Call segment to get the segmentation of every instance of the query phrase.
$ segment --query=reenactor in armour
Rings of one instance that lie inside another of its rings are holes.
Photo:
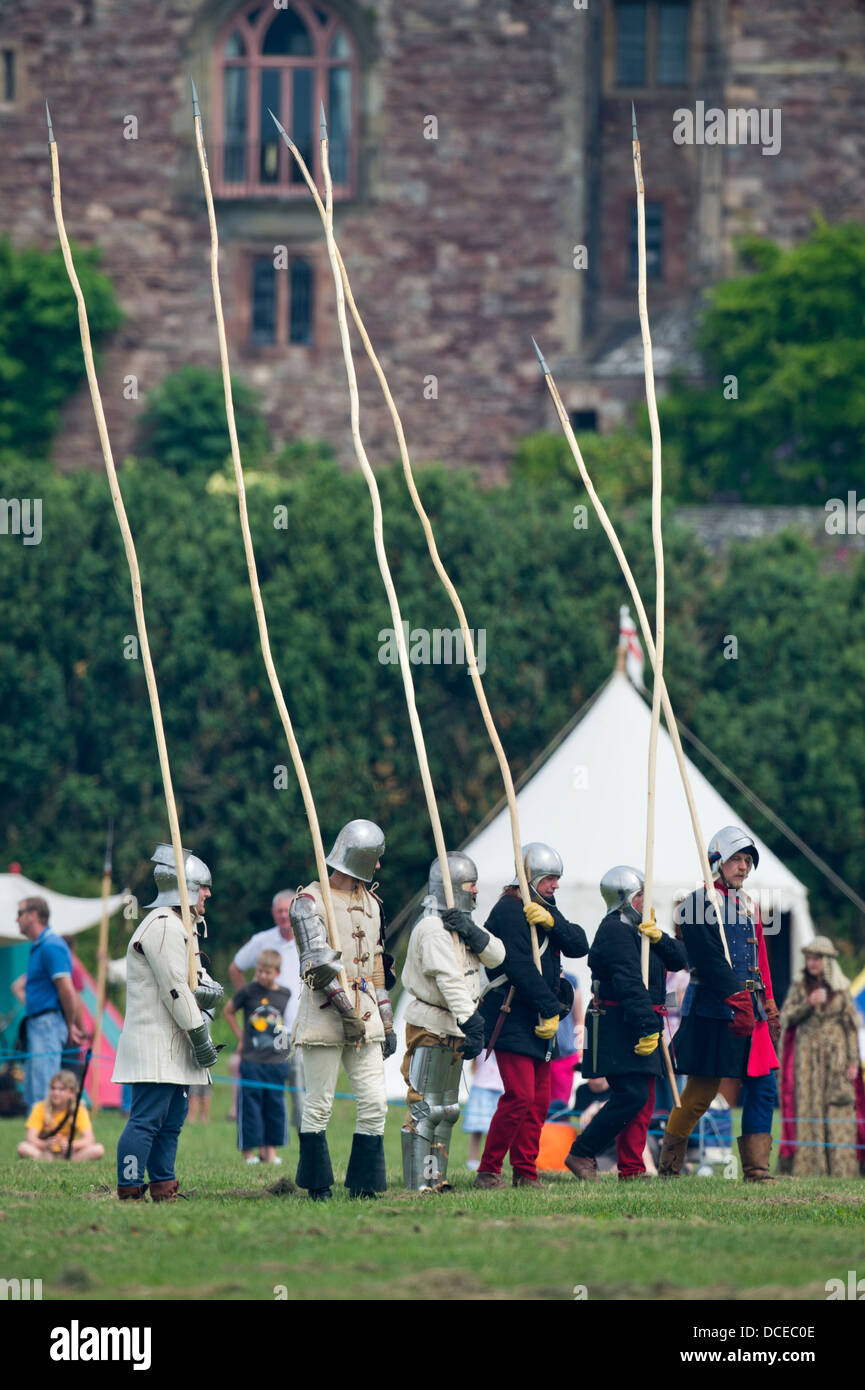
[[[586,1015],[586,1037],[581,1067],[583,1078],[606,1077],[612,1095],[574,1142],[564,1165],[579,1179],[597,1179],[597,1158],[615,1139],[619,1181],[645,1177],[644,1150],[654,1104],[655,1078],[663,1074],[659,1044],[665,1011],[666,972],[685,969],[686,957],[682,944],[653,924],[643,923],[644,874],[631,866],[617,865],[605,874],[599,886],[608,910],[597,931],[587,960],[592,974],[593,1001]],[[646,935],[650,942],[648,989],[643,983],[641,968],[642,939]]]
[[[758,852],[751,837],[739,827],[728,826],[717,833],[709,844],[708,855],[720,901],[730,962],[725,957],[715,911],[704,886],[683,900],[676,912],[691,970],[691,980],[683,1001],[682,1022],[675,1038],[676,1068],[689,1077],[678,1109],[673,1110],[667,1125],[659,1162],[659,1175],[669,1178],[679,1176],[691,1132],[716,1095],[722,1078],[733,1078],[742,1082],[742,1135],[738,1141],[744,1177],[748,1181],[772,1181],[769,1169],[772,1117],[777,1094],[773,1071],[780,1065],[774,1048],[780,1037],[779,1013],[775,1003],[759,909],[741,886],[752,868],[758,865]]]
[[[484,1045],[484,1023],[477,1009],[480,992],[480,965],[492,970],[503,962],[506,948],[495,936],[475,923],[472,916],[477,896],[477,870],[473,861],[462,853],[448,853],[447,862],[455,906],[448,908],[439,859],[431,864],[423,914],[411,932],[401,981],[411,998],[406,1014],[406,1050],[401,1069],[408,1086],[408,1120],[402,1131],[404,1186],[421,1192],[452,1190],[446,1180],[451,1132],[459,1114],[459,1087],[463,1061],[478,1056]]]
[[[296,1181],[313,1200],[324,1201],[332,1197],[333,1172],[326,1135],[341,1065],[345,1068],[357,1105],[357,1121],[345,1181],[351,1197],[373,1198],[387,1187],[383,1141],[387,1106],[383,1060],[397,1049],[388,990],[394,979],[388,974],[381,903],[371,885],[385,847],[384,833],[373,821],[352,820],[340,830],[326,863],[334,870],[329,880],[338,938],[333,947],[329,944],[321,887],[317,881],[300,890],[291,905],[291,921],[300,952],[301,998],[292,1041],[301,1051],[306,1090],[299,1140],[300,1158]],[[340,983],[340,972],[344,972],[348,989]]]

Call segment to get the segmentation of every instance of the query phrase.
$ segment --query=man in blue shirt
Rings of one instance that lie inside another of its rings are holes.
[[[27,1026],[27,1058],[25,1074],[25,1098],[29,1109],[47,1097],[51,1076],[60,1069],[62,1051],[68,1037],[73,1045],[79,1046],[87,1040],[87,1034],[79,1027],[80,1001],[73,987],[71,954],[67,944],[49,928],[49,909],[46,899],[31,896],[20,901],[17,915],[19,930],[31,943],[26,976],[25,999]]]

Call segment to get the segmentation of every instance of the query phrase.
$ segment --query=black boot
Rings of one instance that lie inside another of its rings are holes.
[[[300,1156],[296,1179],[297,1186],[307,1190],[312,1200],[325,1201],[332,1197],[333,1172],[326,1137],[326,1132],[299,1133]]]
[[[383,1141],[382,1136],[354,1133],[352,1147],[345,1181],[350,1197],[374,1199],[377,1193],[385,1191],[387,1186]]]

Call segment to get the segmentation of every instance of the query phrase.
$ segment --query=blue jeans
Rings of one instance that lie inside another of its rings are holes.
[[[777,1092],[774,1074],[770,1072],[765,1075],[745,1078],[742,1085],[742,1120],[741,1129],[742,1135],[771,1133],[772,1126],[773,1110],[777,1102]]]
[[[174,1180],[175,1176],[175,1161],[180,1133],[188,1111],[188,1086],[168,1083],[133,1083],[129,1118],[118,1142],[117,1157],[118,1186],[136,1186],[144,1184],[146,1171],[151,1182]]]
[[[46,1099],[49,1093],[51,1076],[60,1070],[62,1051],[68,1035],[68,1027],[63,1013],[59,1010],[27,1018],[27,1050],[28,1054],[25,1070],[25,1099],[29,1111],[37,1103]]]
[[[268,1146],[281,1147],[288,1143],[284,1087],[288,1074],[288,1062],[258,1063],[241,1057],[238,1109],[238,1148],[242,1151]]]

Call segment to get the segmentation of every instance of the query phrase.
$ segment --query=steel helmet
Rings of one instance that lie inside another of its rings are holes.
[[[527,879],[531,887],[536,889],[539,881],[548,876],[562,877],[564,870],[563,862],[558,852],[543,842],[532,842],[522,846],[523,862]],[[519,882],[516,874],[509,886],[518,886]]]
[[[385,849],[385,836],[379,826],[369,820],[355,819],[346,824],[339,832],[326,862],[332,868],[367,883],[371,882],[374,876],[377,863]]]
[[[626,865],[617,865],[606,872],[600,883],[600,891],[609,910],[614,910],[632,906],[633,898],[644,889],[645,882],[643,873],[634,867]]]
[[[146,908],[152,908],[159,906],[180,906],[180,898],[173,847],[170,843],[162,843],[157,846],[151,861],[155,864],[154,877],[157,887],[157,897]],[[202,860],[184,848],[183,853],[187,892],[192,907],[194,908],[201,886],[212,886],[211,871]]]
[[[710,864],[713,868],[727,860],[737,853],[744,852],[750,855],[755,869],[759,862],[759,854],[751,837],[739,827],[728,825],[714,835],[708,845],[708,856]]]
[[[477,867],[467,855],[457,852],[449,852],[446,857],[453,890],[454,907],[471,912],[475,905],[475,896],[467,888],[467,884],[476,884],[478,875]],[[428,893],[435,898],[436,907],[446,909],[445,887],[438,858],[430,866],[428,882]]]

